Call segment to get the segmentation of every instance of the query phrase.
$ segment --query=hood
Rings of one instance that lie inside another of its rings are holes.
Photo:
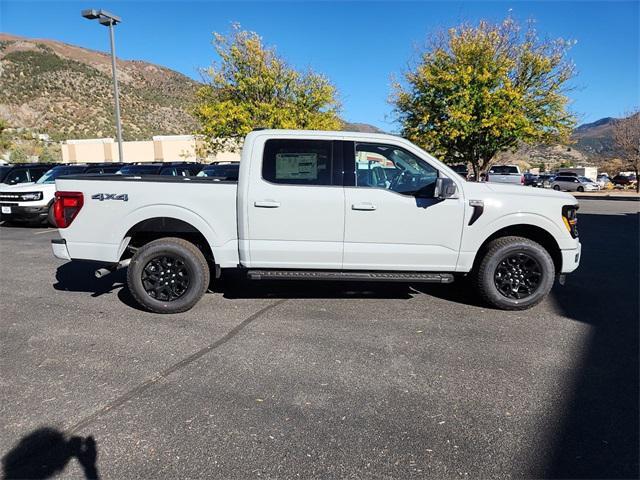
[[[1,185],[0,183],[0,191],[21,191],[20,188],[22,187],[34,185],[34,182],[29,182],[25,183],[21,183],[12,185],[2,183]]]
[[[45,191],[52,188],[55,192],[55,184],[38,184],[31,182],[29,183],[24,183],[13,185],[4,185],[0,186],[0,191],[22,192]]]
[[[569,201],[576,203],[576,198],[567,193],[549,189],[544,189],[518,185],[497,183],[471,182],[465,183],[465,190],[474,193],[489,193],[494,192],[500,194],[505,194],[530,197],[532,201],[535,198],[556,198],[560,200]]]

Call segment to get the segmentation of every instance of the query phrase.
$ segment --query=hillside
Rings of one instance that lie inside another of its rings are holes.
[[[11,126],[32,128],[51,135],[52,139],[83,138],[114,136],[113,102],[110,55],[54,41],[29,39],[0,33],[0,117],[6,119]],[[117,60],[124,136],[126,140],[150,139],[152,135],[189,133],[197,126],[189,111],[194,92],[198,86],[197,82],[175,71],[145,62]]]
[[[616,119],[610,117],[606,117],[594,122],[581,125],[575,129],[571,139],[576,142],[575,146],[589,156],[605,156],[609,157],[615,155],[615,148],[613,142],[613,124]]]

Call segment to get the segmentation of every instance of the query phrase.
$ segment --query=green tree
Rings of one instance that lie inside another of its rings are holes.
[[[616,120],[613,126],[613,132],[614,144],[618,151],[626,167],[634,171],[637,180],[640,168],[640,109],[637,109],[626,118]],[[640,181],[636,181],[636,191],[640,193]]]
[[[563,142],[567,139],[576,121],[568,111],[567,82],[574,74],[573,65],[565,59],[570,43],[563,40],[540,41],[530,24],[524,33],[514,19],[508,18],[499,24],[481,22],[476,26],[462,25],[434,36],[425,51],[421,53],[418,64],[406,73],[404,85],[396,81],[392,98],[405,137],[424,147],[448,163],[470,162],[477,180],[480,173],[487,169],[498,152],[515,149],[520,141],[531,144]]]
[[[327,78],[312,71],[300,72],[292,68],[276,53],[274,48],[264,46],[261,38],[256,33],[242,30],[236,23],[229,35],[214,34],[214,45],[220,60],[203,73],[207,84],[198,90],[196,97],[195,115],[201,125],[198,134],[203,136],[206,150],[213,153],[225,150],[237,150],[243,137],[256,127],[329,130],[341,128],[341,122],[338,117],[339,104],[336,97],[336,89]]]

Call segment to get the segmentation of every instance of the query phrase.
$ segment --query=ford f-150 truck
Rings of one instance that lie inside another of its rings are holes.
[[[511,310],[529,308],[544,299],[557,277],[577,269],[581,251],[576,222],[577,203],[573,196],[561,192],[522,188],[518,186],[467,182],[444,164],[406,140],[392,135],[322,131],[256,130],[244,140],[238,181],[213,181],[206,177],[131,176],[127,175],[71,176],[58,179],[54,215],[62,238],[51,242],[56,258],[101,261],[106,267],[95,272],[98,276],[127,265],[127,284],[135,300],[149,310],[166,314],[189,310],[207,290],[211,277],[218,278],[225,269],[241,269],[251,279],[386,281],[451,283],[456,276],[471,275],[481,298],[494,307]]]

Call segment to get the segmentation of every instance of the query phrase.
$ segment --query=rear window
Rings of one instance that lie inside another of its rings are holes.
[[[493,166],[489,171],[489,173],[502,175],[515,174],[519,174],[518,167],[514,166]]]
[[[159,170],[159,166],[155,165],[133,165],[129,166],[122,167],[117,173],[119,174],[132,175],[140,175],[149,174],[147,175],[157,174]]]
[[[304,185],[332,185],[332,141],[322,140],[276,139],[266,141],[263,158],[262,173],[264,179],[272,183]]]
[[[220,165],[208,166],[206,167],[198,173],[198,177],[209,177],[228,180],[238,180],[239,165],[235,164],[233,165]]]

